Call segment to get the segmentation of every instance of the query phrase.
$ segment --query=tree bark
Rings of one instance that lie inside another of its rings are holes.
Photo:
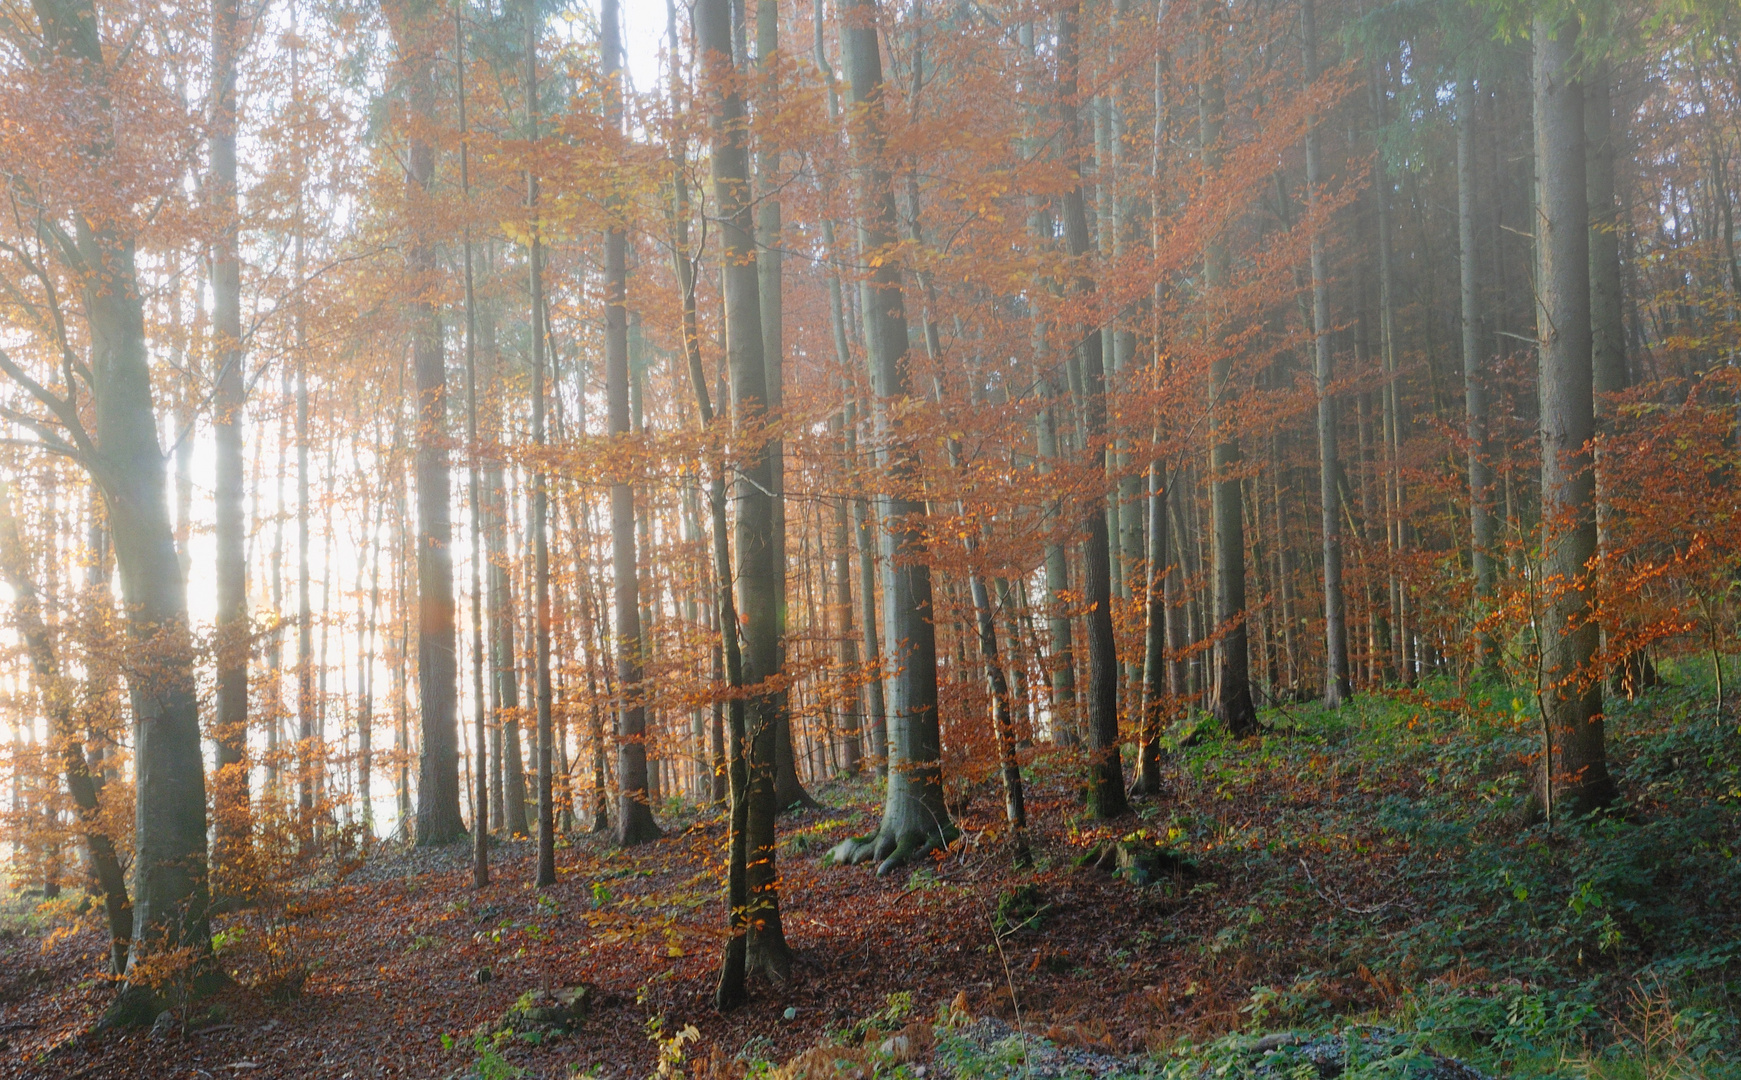
[[[1129,812],[1124,787],[1118,724],[1118,694],[1120,678],[1112,618],[1111,560],[1106,493],[1101,489],[1083,507],[1083,593],[1089,657],[1088,713],[1082,728],[1087,759],[1087,803],[1090,815],[1103,821]],[[1065,110],[1066,143],[1072,184],[1063,197],[1066,244],[1072,257],[1081,261],[1089,256],[1090,244],[1080,172],[1081,139],[1078,112],[1078,53],[1077,34],[1080,0],[1071,0],[1059,9],[1057,25],[1060,107]],[[1103,337],[1098,327],[1090,323],[1081,326],[1078,348],[1084,380],[1084,441],[1095,476],[1105,477],[1107,469],[1107,421]],[[1075,281],[1077,297],[1093,297],[1096,280],[1085,271]]]
[[[1624,225],[1616,197],[1615,168],[1619,157],[1612,92],[1612,69],[1608,63],[1597,63],[1586,70],[1584,124],[1587,148],[1587,190],[1590,218],[1590,259],[1594,409],[1597,434],[1605,434],[1613,420],[1613,406],[1609,397],[1631,386],[1628,364],[1620,239]],[[1656,671],[1644,649],[1634,649],[1612,660],[1605,680],[1611,693],[1635,697],[1641,690],[1656,684]],[[1604,557],[1604,572],[1611,575],[1615,568],[1606,567],[1612,512],[1606,492],[1602,444],[1598,441],[1595,460],[1598,549]],[[1734,230],[1725,228],[1725,237]]]
[[[883,158],[885,85],[878,36],[878,0],[851,0],[842,7],[841,37],[856,118],[852,139],[860,185],[859,250],[874,269],[861,292],[877,419],[878,453],[887,490],[881,498],[884,654],[893,671],[888,683],[889,771],[883,819],[876,835],[846,840],[831,852],[833,861],[855,863],[876,858],[879,875],[942,845],[955,833],[943,800],[932,589],[924,531],[926,504],[913,496],[920,462],[898,415],[899,402],[914,397],[899,259],[894,256],[897,222],[893,187]]]
[[[209,137],[210,193],[219,228],[212,254],[213,329],[217,370],[213,400],[213,424],[216,464],[215,500],[217,561],[216,704],[213,732],[217,748],[213,781],[214,843],[213,861],[227,890],[229,878],[224,873],[244,854],[250,833],[247,745],[249,632],[244,495],[243,417],[246,389],[242,343],[236,145],[236,68],[241,42],[238,0],[214,0],[212,37],[213,69],[211,132]]]
[[[466,433],[470,516],[471,592],[471,653],[474,698],[475,798],[473,825],[473,886],[480,888],[489,885],[488,830],[492,774],[487,747],[484,665],[485,653],[482,612],[484,601],[481,576],[482,489],[478,434],[476,351],[477,329],[473,245],[469,218],[463,227],[463,262],[464,340],[466,384]],[[463,24],[457,13],[455,17],[456,82],[460,136],[461,188],[469,213],[469,140],[465,92],[466,63]]]
[[[1475,91],[1473,74],[1466,61],[1457,81],[1457,160],[1462,348],[1471,525],[1471,566],[1474,575],[1476,620],[1486,617],[1497,586],[1493,552],[1496,541],[1488,435],[1487,378],[1482,342],[1485,335],[1479,308],[1479,281],[1476,227],[1475,154]],[[1497,673],[1498,645],[1490,631],[1478,630],[1475,637],[1477,672],[1490,678]]]
[[[1542,789],[1550,817],[1558,809],[1577,815],[1608,806],[1617,794],[1606,764],[1600,671],[1596,670],[1597,634],[1589,566],[1596,553],[1593,471],[1590,450],[1594,424],[1588,197],[1577,22],[1538,15],[1533,26],[1535,145],[1539,194],[1537,276],[1542,458],[1543,584],[1540,695],[1551,738]]]
[[[649,799],[643,671],[644,642],[640,615],[635,490],[620,478],[611,484],[611,515],[615,640],[618,694],[618,809],[615,838],[618,844],[631,847],[663,836],[653,817]],[[616,207],[605,237],[605,360],[609,435],[620,441],[631,432],[626,299],[626,235]],[[618,134],[622,125],[620,20],[618,0],[605,0],[601,20],[608,87],[606,97],[607,124]]]
[[[297,827],[301,844],[313,848],[316,780],[313,759],[317,704],[314,669],[313,614],[311,595],[310,516],[309,405],[304,314],[299,303],[296,318],[295,432],[297,443],[297,548],[298,552],[297,669],[297,734],[295,754],[297,769]],[[300,228],[297,243],[297,278],[301,278],[301,241]]]
[[[1309,260],[1312,286],[1312,325],[1315,359],[1314,381],[1317,398],[1317,429],[1320,466],[1320,512],[1323,546],[1323,582],[1326,646],[1325,703],[1337,708],[1351,696],[1343,584],[1337,403],[1331,392],[1334,375],[1327,259],[1322,227],[1312,225]],[[1317,117],[1307,116],[1305,139],[1308,214],[1312,213],[1323,200],[1323,168]],[[1318,78],[1317,37],[1314,0],[1302,0],[1302,30],[1305,77],[1308,87]]]
[[[550,645],[551,606],[549,580],[548,497],[545,472],[540,464],[532,474],[531,520],[535,622],[534,633],[537,742],[537,861],[534,886],[541,888],[556,885],[554,845],[555,813],[553,785],[552,698]],[[527,178],[530,225],[529,268],[532,413],[532,435],[535,452],[543,449],[546,439],[544,298],[539,210],[539,182],[536,172],[528,170]],[[528,136],[535,145],[539,135],[537,50],[540,21],[535,0],[527,0],[525,12],[526,28],[525,86],[528,116]],[[606,80],[615,79],[620,54],[615,0],[606,0],[602,11]],[[622,234],[616,234],[617,258],[612,268],[622,269]],[[622,297],[623,276],[612,278],[613,296]]]
[[[449,844],[466,834],[460,808],[457,645],[452,553],[451,484],[447,447],[447,382],[439,314],[426,293],[438,271],[435,245],[418,215],[434,182],[435,149],[428,137],[437,128],[435,67],[437,12],[426,0],[396,0],[384,9],[401,57],[401,73],[411,120],[407,134],[407,268],[415,295],[404,304],[411,332],[418,421],[416,440],[418,612],[418,672],[421,740],[416,811],[416,842],[419,847]]]
[[[763,148],[755,156],[755,219],[753,255],[757,273],[768,421],[780,424],[784,381],[782,217],[779,193],[779,151]],[[768,440],[772,501],[772,540],[778,637],[783,669],[788,623],[786,590],[787,572],[783,439],[776,436]],[[778,92],[779,13],[777,0],[758,0],[756,7],[756,65],[764,93],[772,95],[758,103],[758,111],[771,114],[780,107]],[[787,690],[782,689],[776,730],[775,797],[779,810],[818,805],[804,788],[796,770]]]
[[[733,429],[738,438],[738,480],[732,497],[736,504],[736,574],[717,566],[722,583],[736,578],[736,601],[722,585],[721,605],[744,630],[740,683],[747,693],[732,719],[732,842],[729,893],[734,925],[716,1001],[724,1008],[742,1001],[744,973],[758,970],[777,982],[789,978],[792,959],[780,920],[775,859],[776,731],[781,715],[780,590],[776,581],[774,496],[771,488],[773,451],[761,430],[769,415],[766,357],[750,193],[749,157],[745,144],[745,110],[731,53],[733,10],[728,0],[705,0],[697,7],[697,29],[712,106],[712,181],[721,227],[722,276]],[[724,537],[723,484],[716,481],[719,497],[714,513],[716,553],[729,560]],[[690,350],[691,376],[705,423],[708,411],[698,352]],[[736,647],[727,643],[728,671]]]
[[[1404,685],[1413,685],[1415,678],[1414,650],[1407,583],[1398,570],[1408,532],[1403,516],[1400,463],[1403,424],[1395,323],[1395,274],[1392,256],[1392,220],[1390,202],[1390,179],[1380,157],[1375,193],[1378,241],[1379,314],[1382,368],[1385,378],[1383,393],[1383,418],[1386,478],[1385,491],[1386,515],[1387,579],[1390,597],[1392,640],[1392,665]],[[1379,126],[1386,122],[1386,91],[1375,76],[1369,86],[1375,118]]]
[[[1227,421],[1231,409],[1233,356],[1226,349],[1216,348],[1209,375],[1211,495],[1213,551],[1215,632],[1222,636],[1217,650],[1213,710],[1232,736],[1243,738],[1257,733],[1258,725],[1250,686],[1245,577],[1245,547],[1243,527],[1243,496],[1239,480],[1231,474],[1241,462],[1240,446]],[[1220,73],[1220,22],[1224,17],[1219,0],[1206,0],[1202,7],[1201,45],[1206,54],[1200,64],[1205,74],[1198,87],[1199,143],[1204,175],[1213,177],[1222,164],[1222,134],[1225,100]],[[1226,283],[1227,257],[1225,238],[1217,234],[1206,246],[1203,272],[1205,293],[1211,306],[1219,302],[1216,291]],[[1215,314],[1204,313],[1214,332]]]
[[[865,722],[871,716],[872,756],[880,772],[886,770],[886,734],[879,726],[882,698],[880,677],[867,681],[863,676],[853,624],[851,569],[854,535],[865,526],[863,500],[842,498],[836,502],[834,577],[835,602],[839,615],[840,698],[846,747],[846,772],[857,776],[863,765]],[[857,460],[857,422],[853,392],[846,376],[852,365],[841,275],[841,258],[833,219],[825,217],[822,223],[823,245],[827,259],[831,332],[841,376],[842,410],[830,417],[830,433],[840,443],[846,468]],[[830,125],[838,123],[839,105],[835,85],[835,71],[826,58],[823,4],[814,4],[814,60],[827,87],[827,106]],[[866,610],[866,655],[876,656],[873,599],[861,586]],[[863,560],[861,585],[871,585],[870,544],[860,537],[857,550]],[[868,700],[874,697],[875,709],[864,708]]]
[[[1146,578],[1144,585],[1145,624],[1138,790],[1145,795],[1157,795],[1160,790],[1160,738],[1173,691],[1169,684],[1168,630],[1169,598],[1166,581],[1172,570],[1167,541],[1168,532],[1167,511],[1169,481],[1164,463],[1158,458],[1151,462],[1148,472]]]

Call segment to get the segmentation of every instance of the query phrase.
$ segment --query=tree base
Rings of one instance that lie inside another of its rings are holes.
[[[420,828],[415,830],[414,846],[418,848],[426,848],[446,846],[462,840],[469,840],[471,834],[462,826],[457,827],[437,828],[426,831]]]
[[[176,980],[170,984],[171,993],[167,995],[148,985],[126,984],[116,998],[105,1011],[97,1026],[98,1031],[116,1028],[150,1028],[165,1010],[212,997],[232,984],[233,980],[209,957],[191,973],[186,982]]]
[[[1139,777],[1127,791],[1127,799],[1155,797],[1162,795],[1162,782],[1158,777],[1152,778]]]
[[[775,988],[790,985],[795,957],[781,933],[755,935],[739,934],[728,942],[719,980],[715,989],[715,1009],[723,1014],[743,1005],[747,999],[746,978],[751,975],[762,974]]]
[[[149,1028],[165,1005],[163,999],[149,986],[127,985],[105,1011],[97,1027],[98,1031],[113,1028]]]
[[[778,988],[790,984],[795,958],[793,953],[782,934],[777,937],[771,936],[753,935],[746,954],[746,972],[751,975],[760,974]]]
[[[933,851],[944,849],[960,832],[950,825],[944,831],[924,830],[910,830],[897,833],[891,830],[845,840],[830,851],[825,859],[828,864],[854,865],[874,860],[878,863],[877,876],[884,876],[900,866],[922,858]]]
[[[664,838],[664,832],[653,819],[650,811],[643,804],[635,811],[620,813],[619,818],[619,826],[615,835],[615,841],[618,846],[625,847],[635,846]]]
[[[778,814],[806,810],[822,809],[822,804],[809,794],[794,774],[788,783],[776,785],[775,799]]]

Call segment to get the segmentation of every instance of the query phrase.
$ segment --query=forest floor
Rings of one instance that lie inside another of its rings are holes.
[[[1593,823],[1529,823],[1521,812],[1537,730],[1524,704],[1505,694],[1465,698],[1443,688],[1361,699],[1336,714],[1307,705],[1269,712],[1270,733],[1239,745],[1205,737],[1168,754],[1162,792],[1107,828],[1084,820],[1065,755],[1040,756],[1027,766],[1036,868],[1011,869],[997,793],[987,785],[960,817],[964,840],[916,869],[887,876],[822,863],[831,843],[875,826],[878,795],[871,780],[831,783],[814,792],[825,806],[783,818],[780,860],[784,925],[798,962],[790,985],[753,984],[750,1004],[724,1017],[710,1005],[722,940],[723,827],[717,815],[673,815],[669,839],[621,852],[596,836],[573,836],[558,852],[558,885],[535,892],[528,843],[496,845],[489,888],[472,888],[468,848],[388,850],[332,867],[272,905],[218,918],[220,959],[236,984],[149,1032],[90,1032],[115,988],[100,975],[104,938],[64,900],[11,919],[0,932],[0,1075],[52,1078],[287,1077],[640,1077],[662,1075],[901,1076],[1468,1076],[1447,1054],[1488,1074],[1595,1076],[1610,1080],[1737,1076],[1741,1065],[1741,740],[1698,691],[1668,687],[1615,710],[1609,723],[1626,812]],[[591,1013],[573,1034],[477,1036],[529,992],[585,984],[594,990]],[[1093,846],[1122,837],[1162,844],[1177,860],[1151,881],[1074,865]],[[810,1050],[809,1066],[771,1070]]]

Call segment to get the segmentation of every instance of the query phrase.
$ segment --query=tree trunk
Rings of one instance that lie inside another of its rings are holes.
[[[1049,527],[1044,559],[1044,570],[1050,651],[1050,677],[1053,694],[1052,724],[1054,740],[1072,747],[1080,741],[1077,711],[1073,625],[1066,597],[1070,590],[1069,563],[1065,546],[1056,535],[1062,511],[1061,501],[1054,500],[1042,510]],[[1054,380],[1042,377],[1039,392],[1041,403],[1036,424],[1036,443],[1043,470],[1050,471],[1049,461],[1057,459],[1060,451],[1053,401],[1056,396]]]
[[[387,19],[399,51],[410,120],[407,136],[407,270],[416,298],[406,301],[407,323],[411,327],[418,424],[416,442],[418,611],[418,672],[421,738],[416,815],[416,845],[435,846],[453,842],[466,834],[460,808],[457,645],[452,556],[451,493],[449,476],[446,372],[439,313],[427,297],[438,271],[436,248],[418,216],[434,181],[435,149],[429,138],[437,128],[435,63],[436,13],[418,0],[399,0],[386,6]]]
[[[724,1009],[742,1002],[746,971],[760,971],[781,982],[789,976],[791,959],[780,922],[774,846],[776,730],[782,705],[775,683],[781,663],[770,447],[754,444],[768,407],[761,306],[752,223],[743,103],[732,53],[733,24],[738,12],[727,0],[702,0],[696,15],[699,48],[703,51],[712,125],[712,179],[722,232],[722,275],[733,428],[748,444],[740,446],[739,481],[732,496],[737,503],[735,576],[725,532],[723,468],[713,483],[713,525],[722,637],[731,687],[748,687],[747,696],[732,695],[729,747],[732,804],[728,899],[732,931],[715,1000]],[[686,322],[686,352],[701,421],[709,424],[711,415],[692,319]],[[735,628],[743,627],[745,650],[739,655]],[[729,583],[736,577],[735,600]]]
[[[1031,864],[1032,858],[1026,834],[1027,823],[1024,791],[1016,748],[1016,735],[1011,696],[1004,664],[1000,655],[996,629],[996,618],[983,576],[976,571],[970,576],[970,591],[974,607],[977,636],[993,708],[993,727],[999,757],[1000,777],[1005,798],[1006,821],[1011,830],[1011,851],[1015,866],[1025,867]],[[1010,592],[1007,581],[1000,579],[996,583],[999,605],[1009,606]]]
[[[943,800],[932,589],[924,535],[926,508],[912,490],[918,482],[919,458],[892,404],[913,396],[900,261],[892,255],[897,242],[895,198],[890,177],[880,162],[884,147],[884,80],[878,36],[878,0],[850,0],[842,9],[841,37],[856,119],[852,138],[860,187],[859,256],[875,267],[861,292],[877,419],[878,451],[887,492],[879,501],[882,513],[884,654],[893,669],[888,684],[889,771],[883,819],[876,835],[846,840],[830,854],[835,861],[855,863],[875,858],[882,874],[943,844],[955,833]]]
[[[1386,467],[1386,518],[1387,578],[1390,597],[1393,665],[1405,686],[1414,684],[1415,668],[1407,582],[1399,572],[1399,562],[1404,552],[1407,527],[1403,517],[1400,464],[1402,416],[1395,322],[1395,286],[1392,253],[1392,222],[1390,204],[1390,181],[1381,157],[1374,191],[1377,204],[1381,362],[1385,378],[1383,392],[1383,420]],[[1386,92],[1375,77],[1370,86],[1374,116],[1379,126],[1386,122]]]
[[[463,226],[463,261],[464,339],[466,384],[466,432],[470,518],[471,590],[471,652],[474,704],[474,746],[476,789],[473,822],[473,883],[478,889],[489,885],[488,834],[492,772],[487,748],[482,607],[484,603],[481,575],[482,493],[479,456],[476,355],[477,323],[474,284],[473,246],[469,221]],[[455,37],[462,196],[469,205],[469,134],[467,123],[465,88],[466,63],[463,24],[456,14]]]
[[[1462,346],[1471,519],[1471,562],[1475,586],[1475,619],[1487,616],[1497,586],[1493,555],[1496,540],[1492,501],[1492,479],[1489,459],[1486,375],[1482,341],[1485,336],[1479,309],[1479,273],[1477,263],[1475,169],[1475,94],[1473,72],[1465,66],[1457,81],[1457,160]],[[1475,636],[1477,671],[1486,678],[1497,673],[1498,649],[1492,632],[1480,629]]]
[[[297,827],[300,843],[309,848],[313,845],[313,822],[315,810],[315,767],[312,760],[317,704],[314,670],[313,615],[311,595],[310,516],[309,408],[304,314],[298,304],[296,338],[295,430],[297,442],[297,546],[298,550],[297,673],[297,735],[295,753],[297,769]],[[298,237],[298,275],[300,279],[301,241]]]
[[[534,885],[541,888],[555,885],[552,699],[550,646],[551,605],[549,583],[548,496],[544,471],[540,468],[532,474],[531,513],[535,621],[534,634],[537,741],[537,862]],[[535,449],[543,448],[546,438],[544,299],[543,295],[541,225],[538,215],[539,182],[535,171],[527,175],[530,228],[529,272],[532,411],[532,436]],[[526,0],[526,93],[528,116],[528,137],[536,143],[539,125],[537,59],[539,19],[535,0]],[[614,0],[606,0],[603,9],[603,45],[607,81],[616,78],[620,49],[616,36],[619,23]],[[621,269],[621,232],[616,234],[618,260],[612,267]],[[624,280],[620,275],[611,281],[620,290]],[[621,290],[611,294],[621,298]]]
[[[99,216],[79,210],[69,257],[80,272],[89,331],[91,381],[95,390],[94,427],[85,462],[104,498],[114,541],[131,646],[154,658],[153,665],[129,667],[129,688],[134,719],[135,807],[133,926],[129,974],[139,973],[143,962],[180,948],[192,949],[193,973],[209,970],[210,950],[206,799],[193,649],[187,616],[186,591],[169,514],[166,463],[158,441],[141,289],[136,272],[133,239]],[[47,50],[92,87],[94,105],[107,119],[109,73],[99,36],[99,19],[89,0],[47,0],[35,6]],[[144,982],[132,985],[111,1010],[112,1021],[149,1022],[155,1014],[156,993]],[[5,374],[17,381],[21,373],[7,361]],[[87,151],[106,155],[106,144]]]
[[[1234,473],[1241,461],[1240,448],[1226,417],[1231,408],[1233,355],[1219,348],[1209,370],[1211,496],[1214,582],[1214,631],[1222,636],[1217,651],[1213,710],[1232,736],[1243,738],[1257,733],[1258,725],[1249,680],[1242,490]],[[1201,11],[1204,80],[1198,87],[1199,143],[1204,175],[1214,176],[1222,162],[1222,129],[1225,101],[1219,68],[1219,22],[1225,17],[1219,0],[1206,0]],[[1226,238],[1217,235],[1206,246],[1204,260],[1204,289],[1212,305],[1220,303],[1216,291],[1227,282]],[[1204,317],[1213,324],[1215,316],[1207,311]]]
[[[869,501],[864,498],[855,498],[852,505],[856,547],[859,563],[862,638],[866,669],[872,673],[865,683],[867,715],[871,740],[870,753],[879,776],[887,778],[889,765],[889,733],[885,688],[887,682],[883,668],[876,591],[876,554],[878,547]]]
[[[381,596],[379,535],[387,499],[379,498],[376,504],[376,519],[369,535],[367,558],[370,576],[369,608],[362,634],[359,669],[358,748],[358,797],[365,849],[370,847],[374,838],[374,817],[372,795],[374,678],[376,639]]]
[[[779,189],[780,156],[777,150],[760,149],[755,156],[755,219],[753,255],[757,272],[767,409],[771,423],[780,424],[784,382],[782,219]],[[777,435],[768,441],[772,500],[771,528],[778,641],[783,671],[788,623],[786,584],[788,570],[785,541],[786,523],[783,442]],[[759,0],[755,6],[756,66],[766,98],[758,103],[758,110],[770,115],[780,107],[778,87],[779,14],[777,0]],[[776,730],[775,797],[778,809],[817,805],[797,777],[787,691],[781,690]]]
[[[863,748],[858,647],[853,624],[853,604],[851,580],[851,558],[852,546],[848,499],[835,500],[834,515],[833,589],[835,610],[839,621],[836,631],[838,639],[837,662],[839,669],[839,709],[844,750],[844,771],[855,777],[862,769]],[[834,426],[837,434],[852,430],[849,419]],[[848,461],[853,456],[850,450],[845,454]]]
[[[1103,490],[1089,499],[1081,514],[1085,535],[1083,542],[1083,584],[1090,669],[1088,712],[1082,727],[1087,758],[1087,803],[1090,814],[1101,821],[1127,813],[1118,731],[1118,693],[1120,678],[1112,618],[1111,557],[1108,534],[1107,499]],[[1072,258],[1087,259],[1090,243],[1080,173],[1080,125],[1077,113],[1078,71],[1077,24],[1080,4],[1071,0],[1060,9],[1057,22],[1060,106],[1065,110],[1066,142],[1072,185],[1063,195],[1065,238]],[[1081,326],[1078,349],[1083,371],[1085,447],[1092,460],[1094,476],[1107,474],[1107,427],[1103,335],[1092,323]],[[1085,271],[1074,284],[1078,297],[1093,296],[1095,279]]]
[[[865,527],[864,501],[842,498],[836,502],[834,586],[839,622],[840,699],[846,746],[846,772],[856,776],[862,768],[864,726],[867,715],[881,719],[881,679],[864,680],[860,663],[858,639],[854,636],[851,573],[855,517],[858,529]],[[822,223],[823,248],[828,261],[828,282],[831,331],[841,375],[842,410],[830,418],[830,434],[840,443],[846,468],[857,460],[857,427],[854,396],[846,376],[852,365],[841,275],[841,258],[833,219],[825,217]],[[826,58],[823,4],[814,4],[814,60],[828,88],[827,105],[830,125],[838,123],[839,109],[833,68]],[[886,734],[873,718],[871,752],[879,770],[886,770]],[[867,655],[876,656],[872,593],[865,592]],[[861,584],[868,586],[874,570],[868,564],[870,545],[861,538],[857,548],[865,562]],[[877,707],[873,710],[863,707],[872,695]],[[833,186],[823,182],[829,192]]]
[[[1594,477],[1589,446],[1594,430],[1589,234],[1582,85],[1579,81],[1578,23],[1538,15],[1534,25],[1534,117],[1539,198],[1537,256],[1537,277],[1542,457],[1541,491],[1544,551],[1540,694],[1551,737],[1543,791],[1550,819],[1557,808],[1578,815],[1609,805],[1617,794],[1606,765],[1600,672],[1596,669],[1598,633],[1588,567],[1596,552]]]
[[[640,616],[635,491],[627,481],[617,480],[611,484],[611,516],[615,638],[618,694],[618,808],[615,839],[622,846],[638,845],[664,835],[654,820],[649,800],[643,670],[644,643]],[[613,222],[605,235],[605,348],[608,433],[620,442],[631,430],[626,298],[626,236],[622,225]],[[607,76],[606,112],[613,134],[621,133],[622,115],[618,2],[605,0],[601,20]]]
[[[1146,579],[1144,585],[1145,625],[1138,791],[1154,796],[1160,792],[1160,739],[1173,690],[1169,685],[1168,630],[1170,599],[1167,582],[1172,570],[1167,541],[1167,509],[1169,481],[1164,463],[1158,458],[1150,462],[1148,473]]]
[[[213,425],[217,474],[214,492],[217,548],[216,703],[213,731],[217,749],[213,779],[214,865],[229,889],[227,871],[244,854],[250,833],[247,745],[249,628],[244,501],[243,414],[246,390],[242,342],[236,163],[236,65],[241,43],[237,0],[214,0],[212,38],[213,61],[212,126],[209,141],[211,199],[219,224],[211,268],[216,376],[213,400]]]
[[[1323,578],[1326,645],[1325,704],[1337,708],[1351,695],[1343,587],[1337,404],[1330,390],[1334,377],[1327,258],[1321,226],[1313,224],[1309,256],[1312,287],[1312,323],[1315,357],[1314,381],[1317,398],[1317,429],[1320,464],[1320,511],[1323,545]],[[1307,116],[1305,139],[1308,211],[1309,215],[1323,200],[1323,173],[1317,117]],[[1302,27],[1305,79],[1310,86],[1319,74],[1314,0],[1302,0]]]
[[[1599,62],[1586,71],[1584,128],[1587,146],[1587,193],[1590,217],[1590,263],[1594,407],[1598,434],[1605,433],[1612,421],[1613,406],[1608,398],[1632,385],[1628,367],[1621,264],[1621,237],[1624,226],[1616,197],[1615,166],[1620,157],[1616,143],[1610,66]],[[1644,649],[1634,649],[1614,660],[1606,681],[1611,692],[1632,697],[1656,682],[1656,672]],[[1603,451],[1598,441],[1595,464],[1598,549],[1604,557],[1604,574],[1612,574],[1616,568],[1607,567],[1612,512],[1604,487]],[[1726,227],[1722,235],[1731,236],[1733,230]]]
[[[491,707],[501,733],[503,806],[502,826],[507,835],[517,837],[530,835],[526,813],[526,780],[520,733],[520,699],[515,641],[516,631],[512,577],[507,546],[508,520],[503,462],[493,456],[484,469],[484,540],[488,565],[486,585],[490,633]],[[491,401],[500,395],[499,357],[491,346],[488,380],[493,391],[485,400]],[[500,437],[499,406],[491,405],[492,443]],[[493,335],[486,334],[486,341],[493,341]]]

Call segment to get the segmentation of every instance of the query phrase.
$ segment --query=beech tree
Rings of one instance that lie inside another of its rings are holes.
[[[860,292],[876,411],[876,452],[885,487],[878,497],[883,567],[883,654],[892,670],[887,689],[889,744],[888,785],[882,822],[876,835],[845,840],[830,855],[836,861],[849,864],[875,859],[881,875],[947,842],[955,830],[943,801],[937,685],[937,656],[931,578],[925,562],[925,505],[912,490],[919,462],[910,435],[903,430],[899,407],[914,395],[905,307],[898,256],[894,191],[886,165],[882,163],[885,83],[878,37],[878,0],[852,0],[841,9],[841,40],[856,123],[853,134],[861,207],[858,229],[859,258],[873,267]]]
[[[1543,797],[1550,816],[1557,804],[1570,813],[1584,813],[1610,804],[1617,794],[1606,763],[1600,672],[1595,669],[1598,635],[1590,577],[1596,550],[1595,479],[1590,450],[1594,418],[1589,228],[1584,133],[1584,90],[1579,77],[1578,28],[1574,19],[1543,13],[1534,19],[1534,125],[1540,194],[1537,279],[1541,417],[1541,489],[1544,547],[1540,694],[1550,737],[1543,775]]]
[[[417,420],[416,459],[417,498],[418,672],[421,747],[417,791],[417,843],[427,846],[447,844],[466,834],[460,810],[457,642],[452,556],[451,485],[447,447],[447,381],[440,312],[428,299],[416,296],[405,302],[405,317],[411,330]],[[436,121],[435,60],[442,27],[441,12],[421,0],[401,0],[384,7],[398,53],[398,73],[405,95],[407,205],[413,215],[407,223],[406,271],[415,279],[434,279],[437,257],[425,222],[417,217],[435,177],[435,147],[429,140]]]
[[[156,1015],[156,980],[177,955],[192,951],[197,969],[206,969],[210,956],[206,793],[187,595],[170,520],[165,459],[159,442],[134,231],[139,225],[131,202],[145,192],[117,190],[104,181],[122,151],[112,86],[134,76],[106,54],[97,11],[88,0],[67,0],[33,7],[36,25],[17,29],[39,36],[43,49],[28,49],[46,86],[80,105],[74,122],[84,144],[76,162],[13,162],[6,171],[21,178],[32,222],[78,285],[88,341],[88,362],[60,335],[57,393],[0,351],[0,370],[42,410],[33,414],[10,411],[10,418],[32,432],[43,448],[78,460],[101,494],[112,537],[129,640],[140,659],[128,667],[128,690],[134,723],[135,803],[131,946],[126,965],[128,988],[109,1013],[118,1022],[135,1022]],[[55,328],[70,322],[48,270],[29,252],[14,246],[8,253],[38,276]],[[43,166],[71,170],[59,176]]]

